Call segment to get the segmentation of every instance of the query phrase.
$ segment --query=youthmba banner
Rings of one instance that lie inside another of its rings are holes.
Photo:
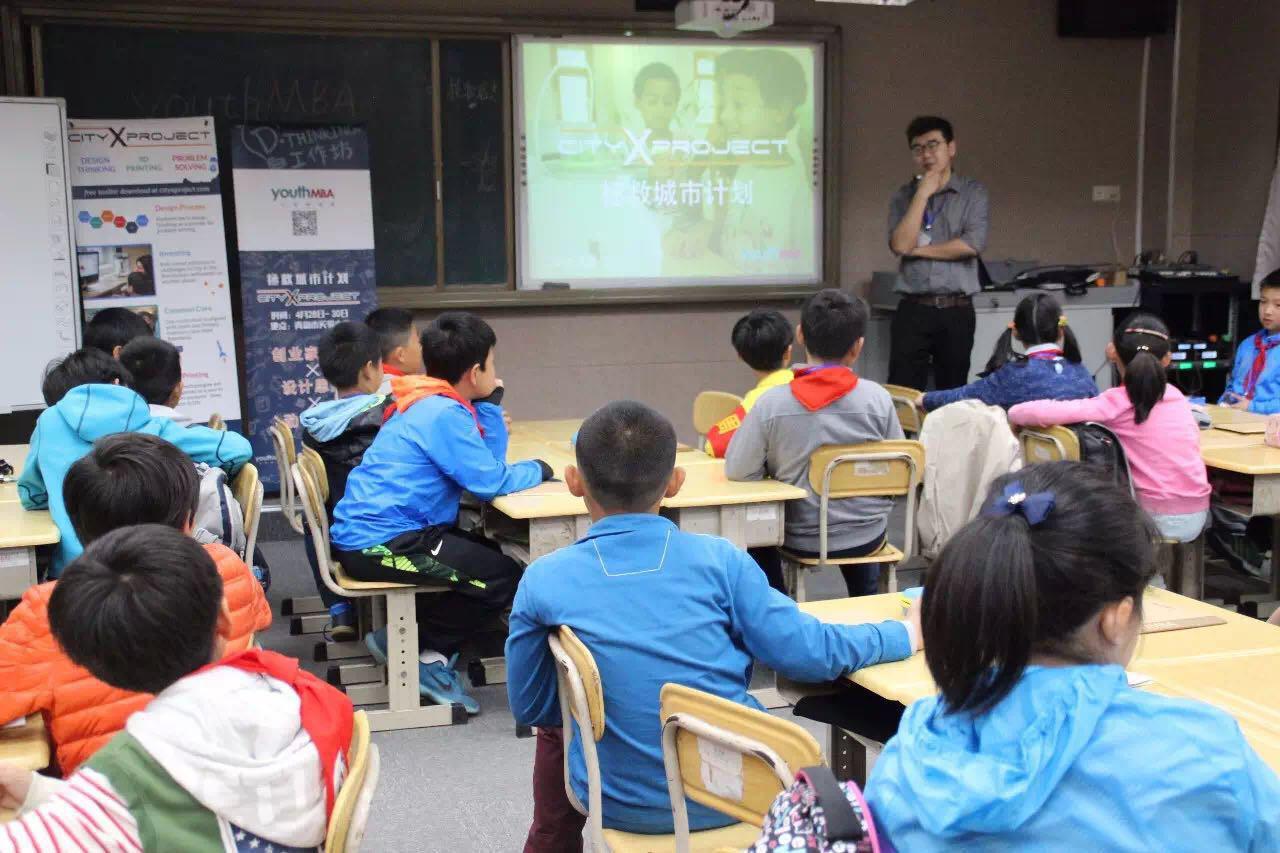
[[[268,489],[280,483],[267,430],[278,415],[296,429],[301,411],[334,395],[318,365],[317,343],[326,330],[345,320],[361,320],[375,305],[374,245],[367,134],[363,129],[349,126],[298,127],[246,123],[232,128],[232,158],[246,356],[247,432],[255,448],[255,462]]]
[[[219,413],[232,430],[240,428],[240,410],[218,163],[212,117],[141,120],[68,120],[68,133],[75,215],[79,288],[86,322],[105,308],[122,307],[140,314],[160,336],[181,350],[183,390],[177,409],[199,422]]]

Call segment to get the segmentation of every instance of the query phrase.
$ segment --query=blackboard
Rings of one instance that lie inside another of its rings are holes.
[[[445,284],[505,284],[508,279],[505,142],[502,43],[491,40],[443,40],[440,44],[440,68]]]
[[[66,98],[68,115],[74,118],[168,117],[210,115],[215,116],[220,160],[228,164],[230,127],[241,121],[363,124],[369,135],[378,285],[435,285],[437,274],[431,49],[430,40],[148,29],[49,24],[43,28],[43,81],[46,94]],[[227,206],[229,245],[234,249],[234,212]],[[231,194],[224,189],[224,206]]]

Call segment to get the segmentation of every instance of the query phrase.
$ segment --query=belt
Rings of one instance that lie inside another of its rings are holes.
[[[903,300],[940,309],[960,307],[967,307],[972,305],[972,298],[965,294],[909,294],[902,294]]]

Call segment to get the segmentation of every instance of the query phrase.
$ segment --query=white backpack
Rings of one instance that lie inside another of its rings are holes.
[[[1011,429],[1004,409],[974,400],[963,400],[935,410],[926,417],[919,439],[924,446],[926,459],[922,494],[917,517],[919,552],[930,560],[936,558],[946,543],[956,531],[978,515],[991,483],[997,478],[1022,467],[1020,446]]]

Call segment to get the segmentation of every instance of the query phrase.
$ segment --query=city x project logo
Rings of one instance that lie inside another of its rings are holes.
[[[206,143],[212,139],[212,130],[130,131],[127,125],[118,128],[109,126],[75,128],[68,133],[68,140],[73,143],[106,143],[109,148],[122,147],[151,147],[178,143],[187,144],[195,144]]]
[[[669,155],[681,155],[685,157],[744,159],[783,157],[789,144],[787,139],[732,139],[719,146],[707,140],[671,139],[649,140],[653,130],[647,129],[638,135],[629,129],[622,128],[625,138],[610,137],[597,134],[586,136],[566,136],[559,139],[558,150],[561,156],[595,154],[602,150],[615,154],[625,154],[624,167],[634,165],[655,166],[655,157]]]

